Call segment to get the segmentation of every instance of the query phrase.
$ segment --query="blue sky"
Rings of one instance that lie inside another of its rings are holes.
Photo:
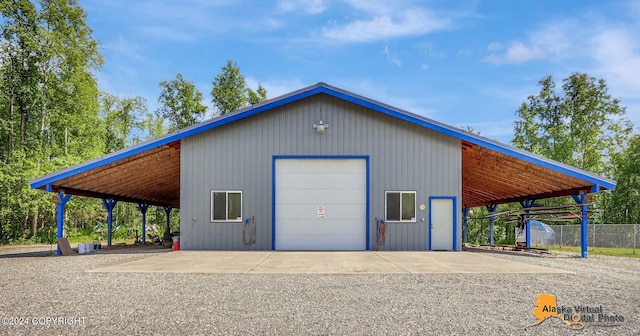
[[[101,89],[122,96],[144,96],[152,110],[156,108],[160,81],[173,79],[179,73],[196,84],[205,97],[210,117],[213,110],[210,101],[211,82],[229,58],[238,64],[250,87],[256,88],[259,82],[268,90],[269,99],[321,81],[457,127],[471,126],[485,136],[504,142],[511,141],[516,110],[529,95],[538,93],[537,83],[543,76],[554,75],[557,85],[572,72],[584,72],[607,81],[610,95],[621,100],[635,126],[640,123],[640,1],[543,0],[501,1],[436,0],[432,1],[314,0],[237,1],[229,0],[113,0],[105,1],[79,0],[88,15],[87,22],[93,29],[105,58],[105,65],[97,75]]]

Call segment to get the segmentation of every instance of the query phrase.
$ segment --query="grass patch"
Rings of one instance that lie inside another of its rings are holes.
[[[591,254],[623,257],[640,258],[640,248],[638,248],[635,251],[631,248],[625,248],[603,247],[588,247],[588,253]],[[549,246],[545,248],[547,248],[551,251],[555,250],[557,251],[570,252],[581,253],[581,247],[565,246],[561,247],[555,246]]]

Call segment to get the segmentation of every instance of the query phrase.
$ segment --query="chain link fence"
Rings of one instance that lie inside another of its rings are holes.
[[[588,227],[588,245],[591,247],[607,247],[630,248],[636,248],[640,247],[640,224],[590,224]],[[580,225],[548,225],[554,230],[555,236],[555,246],[580,246]]]

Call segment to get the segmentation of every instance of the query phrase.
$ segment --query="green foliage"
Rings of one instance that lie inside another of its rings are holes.
[[[261,102],[267,99],[267,94],[266,89],[264,89],[260,83],[259,86],[257,90],[257,92],[255,92],[249,88],[247,88],[248,101],[250,105],[253,105]]]
[[[620,169],[617,165],[626,161],[620,156],[629,156],[621,151],[627,147],[633,126],[626,116],[625,108],[620,106],[620,102],[610,96],[604,80],[595,78],[583,73],[573,73],[563,81],[562,89],[559,94],[552,77],[548,76],[539,81],[540,91],[538,95],[529,96],[528,101],[522,104],[517,112],[518,119],[515,123],[513,144],[517,147],[597,174],[620,179]],[[597,195],[593,198],[606,212],[605,217],[618,223],[621,219],[619,212],[629,206],[621,204],[623,197],[615,196],[608,202],[608,195]],[[545,200],[545,205],[549,206],[573,203],[571,198],[562,198],[554,200]],[[624,186],[616,188],[614,195],[623,193],[628,200],[628,193]]]
[[[211,93],[212,97],[212,102],[217,109],[220,115],[223,115],[243,107],[247,104],[248,100],[245,94],[246,88],[246,83],[244,77],[240,72],[239,68],[235,63],[230,60],[228,60],[226,65],[221,68],[221,72],[217,75],[213,82],[213,88]]]
[[[515,235],[511,235],[513,236],[505,237],[503,238],[497,241],[496,240],[496,245],[515,245]]]
[[[91,30],[86,24],[86,14],[75,0],[0,0],[0,123],[0,243],[54,243],[56,234],[56,207],[51,201],[51,194],[29,188],[29,180],[129,146],[150,138],[164,135],[163,118],[148,112],[145,100],[141,97],[123,98],[107,93],[99,93],[94,73],[101,65],[103,60]],[[106,234],[106,215],[101,200],[74,196],[65,209],[65,235],[86,241],[97,239],[101,233],[92,230],[97,224]],[[136,229],[141,232],[141,215],[134,204],[120,203],[114,212],[114,227],[122,226],[114,235],[116,239],[133,239]],[[167,89],[176,89],[165,96],[168,107],[171,98],[176,98],[179,105],[182,97],[200,102],[203,98],[192,85],[179,76],[176,81],[167,82]],[[175,125],[180,128],[194,120],[188,118],[205,113],[201,104],[195,108],[175,109],[179,116]],[[163,209],[153,211],[149,210],[148,222],[164,226],[165,218]],[[174,211],[171,224],[174,232],[179,228],[179,215]]]
[[[104,147],[105,152],[108,153],[119,150],[140,142],[144,139],[145,123],[143,119],[148,115],[146,101],[143,97],[125,98],[120,98],[109,93],[101,92],[99,96],[100,114],[100,129],[103,131]]]
[[[98,44],[91,36],[91,30],[85,23],[86,14],[74,0],[42,0],[37,4],[26,0],[6,1],[0,2],[0,129],[0,225],[0,241],[37,240],[55,224],[52,219],[56,213],[48,194],[30,189],[28,180],[100,155],[104,152],[100,122],[98,116],[97,85],[92,73],[102,65],[102,57],[98,51]]]
[[[640,135],[635,135],[629,142],[629,146],[623,149],[621,155],[617,158],[615,167],[614,176],[618,183],[617,187],[612,194],[608,203],[603,202],[606,207],[605,220],[610,223],[640,223]]]
[[[169,125],[168,131],[174,131],[197,123],[204,115],[206,111],[206,106],[202,104],[203,97],[201,92],[197,90],[193,83],[184,79],[180,72],[173,81],[163,81],[158,85],[163,89],[158,100],[161,105],[157,112],[158,116],[168,121]]]
[[[246,87],[245,79],[236,63],[230,60],[228,60],[225,66],[221,68],[221,72],[216,77],[213,82],[213,88],[211,93],[212,97],[212,102],[217,109],[219,114],[223,115],[241,108],[245,107],[249,104],[253,105],[267,99],[267,91],[260,84],[256,92]]]
[[[633,127],[626,117],[625,108],[621,107],[619,101],[611,98],[604,80],[598,80],[583,73],[574,73],[563,80],[562,95],[556,94],[556,86],[551,76],[544,77],[539,83],[541,89],[538,96],[528,96],[528,103],[523,103],[517,111],[518,119],[515,123],[515,136],[511,143],[520,148],[595,173],[611,176],[613,161],[617,152],[625,146]]]
[[[640,258],[640,249],[626,248],[602,247],[588,247],[588,254],[611,256],[623,257],[634,258]],[[566,252],[581,253],[581,247],[567,246],[557,247],[549,246],[548,249],[552,251],[559,251]]]

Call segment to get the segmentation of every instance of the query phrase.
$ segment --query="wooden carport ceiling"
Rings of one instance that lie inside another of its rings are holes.
[[[118,161],[65,178],[56,183],[52,187],[52,191],[56,192],[61,189],[70,194],[103,198],[113,198],[119,200],[131,202],[143,202],[151,205],[170,206],[178,209],[180,205],[180,142],[175,142],[170,144],[157,147]]]
[[[590,192],[592,184],[588,182],[530,162],[489,149],[462,141],[462,203],[464,207],[473,207],[513,202],[525,199],[538,199],[576,194],[581,191]],[[131,202],[142,202],[153,205],[170,206],[174,208],[180,208],[180,141],[161,146],[60,180],[52,186],[52,191],[65,190],[68,194],[104,198],[111,198]]]
[[[521,201],[525,199],[538,199],[579,194],[580,191],[590,192],[593,184],[557,171],[470,143],[462,142],[462,199],[463,207],[472,207]]]

